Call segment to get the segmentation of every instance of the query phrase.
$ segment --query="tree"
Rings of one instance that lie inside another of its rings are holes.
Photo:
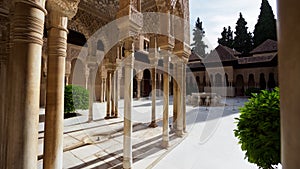
[[[235,34],[234,41],[233,45],[234,49],[241,53],[241,56],[247,56],[247,55],[253,48],[252,35],[251,33],[247,31],[248,27],[246,27],[247,23],[243,17],[241,12],[239,18],[236,24],[236,31],[234,32]]]
[[[219,38],[218,39],[218,43],[224,46],[226,46],[230,48],[233,48],[233,31],[232,31],[230,26],[228,26],[228,30],[225,26],[223,29],[223,33],[222,31],[221,36],[223,37]]]
[[[252,94],[252,96],[249,100],[249,102],[245,103],[244,107],[240,108],[240,114],[239,118],[236,118],[237,122],[237,127],[234,131],[235,136],[239,139],[239,144],[241,144],[241,150],[246,151],[245,156],[249,162],[257,164],[260,168],[267,169],[271,169],[276,168],[276,166],[280,161],[280,117],[280,99],[279,88],[275,88],[274,91],[270,91],[264,90],[260,91],[259,94]]]
[[[205,49],[209,47],[204,43],[203,39],[205,36],[205,32],[202,26],[202,21],[201,23],[199,18],[198,16],[195,26],[195,28],[193,30],[193,39],[194,43],[192,45],[191,43],[192,49],[193,51],[200,56],[204,57],[206,54]]]
[[[277,40],[276,26],[276,22],[274,14],[272,9],[270,5],[267,0],[262,0],[261,6],[260,9],[261,9],[260,13],[258,17],[258,21],[255,26],[254,33],[253,41],[254,43],[254,47],[256,47],[268,39]]]

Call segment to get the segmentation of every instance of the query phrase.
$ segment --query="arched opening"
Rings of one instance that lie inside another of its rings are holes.
[[[274,77],[274,73],[269,73],[268,87],[270,89],[274,89],[276,86],[275,78]]]
[[[239,96],[243,96],[244,94],[244,82],[243,75],[239,75],[241,74],[237,75],[236,80],[236,95]]]
[[[210,86],[214,86],[214,84],[213,75],[211,73],[210,77],[209,81],[210,79]]]
[[[82,33],[69,29],[68,28],[69,32],[67,36],[67,43],[74,44],[74,45],[83,46],[85,45],[87,41],[85,37]]]
[[[203,79],[203,86],[206,86],[206,76],[204,74]]]
[[[215,86],[218,87],[224,86],[222,84],[222,78],[221,74],[217,73],[215,76]]]
[[[252,88],[255,87],[255,82],[254,75],[253,74],[249,74],[248,81],[248,88]]]
[[[151,77],[150,70],[149,69],[145,69],[143,72],[142,89],[142,97],[148,97],[151,91],[151,87],[150,83],[151,81]]]
[[[229,86],[228,74],[226,72],[225,75],[225,86]]]
[[[76,85],[84,87],[87,87],[85,86],[86,84],[85,69],[85,65],[83,63],[80,59],[73,59],[71,62],[71,74],[69,78],[70,78],[70,84]]]
[[[260,80],[259,85],[260,83],[260,89],[262,90],[266,89],[266,82],[264,73],[261,73],[260,76]]]
[[[200,77],[198,76],[196,76],[196,80],[198,89],[200,88]]]

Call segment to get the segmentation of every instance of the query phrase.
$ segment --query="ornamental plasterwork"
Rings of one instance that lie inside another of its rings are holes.
[[[47,3],[47,10],[51,11],[51,10],[55,11],[59,11],[60,12],[66,16],[70,19],[75,16],[76,12],[77,12],[78,6],[80,0],[48,0]]]
[[[102,19],[103,21],[108,22],[114,20],[119,9],[119,0],[81,0],[80,5],[79,3],[79,8],[85,11]]]
[[[77,13],[73,19],[69,22],[69,28],[76,31],[83,33],[86,37],[87,39],[91,36],[99,29],[107,23],[96,16],[90,14],[83,10],[79,9]],[[76,29],[78,30],[75,30]]]

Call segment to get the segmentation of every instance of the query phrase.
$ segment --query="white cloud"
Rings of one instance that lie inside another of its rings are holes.
[[[208,0],[210,1],[202,0],[190,0],[190,6],[191,30],[194,26],[198,16],[203,23],[203,26],[206,32],[206,37],[213,47],[217,47],[217,39],[222,31],[224,27],[231,26],[233,31],[235,30],[235,25],[237,20],[239,16],[239,12],[242,12],[243,16],[247,22],[248,30],[249,31],[253,32],[255,24],[256,24],[260,10],[261,1],[245,0]],[[276,18],[277,15],[277,9],[276,0],[268,0],[272,8]],[[192,34],[191,37],[192,40]]]

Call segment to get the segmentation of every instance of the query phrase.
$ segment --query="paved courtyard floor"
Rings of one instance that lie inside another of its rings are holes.
[[[158,123],[158,128],[149,128],[148,126],[151,119],[151,99],[134,100],[133,105],[133,144],[133,169],[140,169],[150,168],[161,169],[244,169],[257,169],[258,167],[247,162],[244,158],[244,154],[237,143],[238,141],[234,136],[233,131],[236,126],[234,118],[238,116],[238,107],[242,106],[247,99],[243,98],[224,98],[223,101],[227,105],[224,107],[197,107],[187,106],[187,132],[183,138],[176,137],[174,133],[170,132],[170,147],[166,149],[161,148],[162,130],[162,123],[163,101],[159,98],[156,103],[156,108]],[[103,120],[106,113],[106,103],[95,103],[93,108],[94,110],[94,121],[87,124],[87,111],[78,111],[78,116],[64,120],[64,152],[63,167],[75,169],[84,168],[96,168],[100,169],[117,168],[122,168],[123,138],[123,100],[119,101],[119,109],[120,117],[115,119]],[[39,157],[38,168],[42,168],[42,162],[44,131],[44,109],[41,109],[40,115],[39,142]],[[172,99],[171,97],[169,115],[172,116]],[[170,122],[172,122],[172,117],[170,117]]]

